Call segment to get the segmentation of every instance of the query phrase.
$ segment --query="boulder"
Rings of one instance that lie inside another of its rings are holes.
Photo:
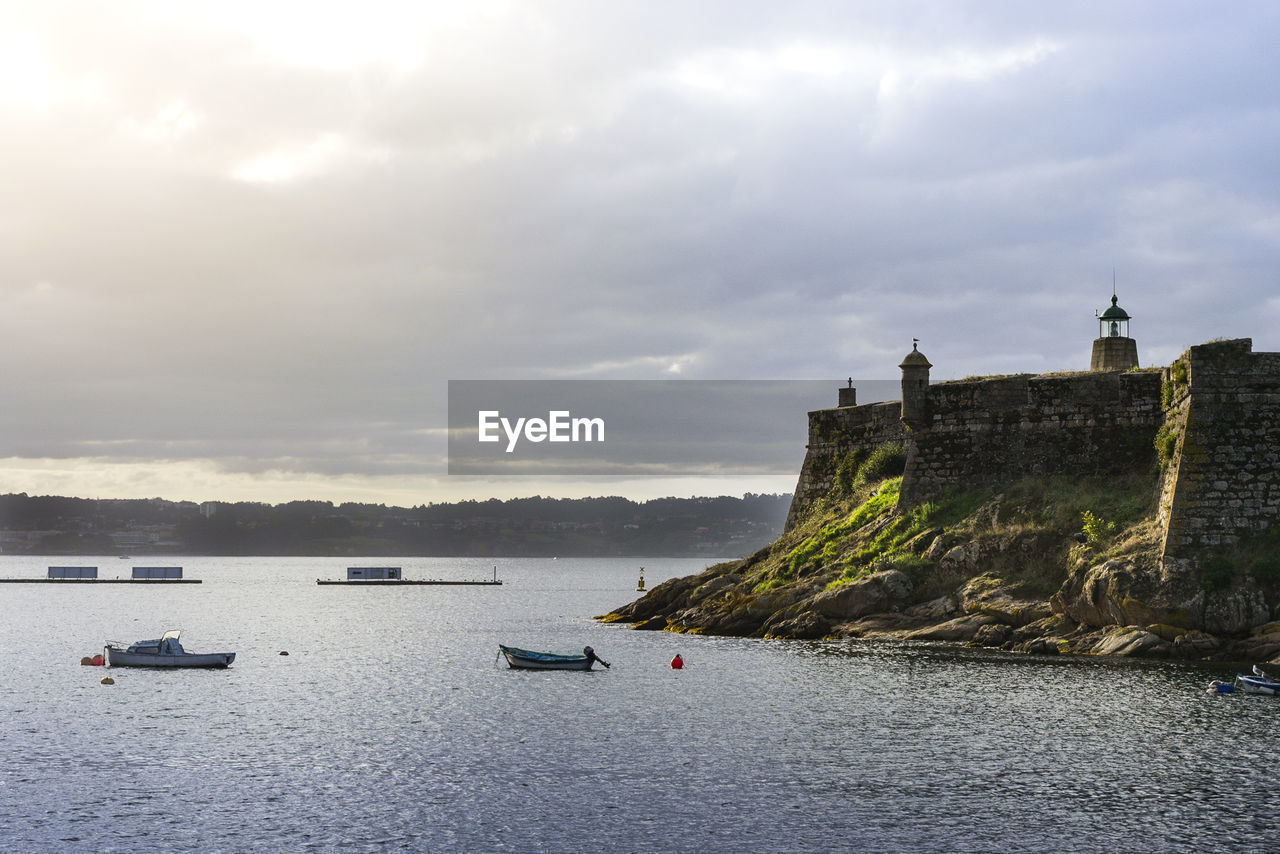
[[[829,620],[848,621],[870,614],[889,610],[901,606],[909,596],[912,586],[909,578],[897,569],[878,572],[836,588],[817,593],[808,603],[809,608]]]
[[[764,638],[811,639],[825,638],[830,632],[830,622],[821,616],[810,611],[804,611],[784,619],[776,621],[769,621],[764,630]]]
[[[954,615],[958,609],[958,604],[954,596],[946,595],[935,599],[914,605],[905,609],[904,613],[911,617],[918,617],[940,621]]]
[[[986,614],[1009,626],[1020,627],[1052,615],[1048,602],[1033,600],[1015,599],[1002,580],[989,574],[984,574],[971,579],[959,591],[959,607],[963,612],[973,614]]]
[[[657,616],[634,623],[631,627],[634,630],[665,630],[668,625],[668,619],[664,616]]]
[[[1190,630],[1177,635],[1172,641],[1172,655],[1181,658],[1203,658],[1211,655],[1221,647],[1221,641],[1211,635],[1199,630]],[[1277,644],[1276,649],[1280,649],[1280,644]]]
[[[1104,632],[1102,637],[1090,650],[1093,654],[1121,656],[1148,657],[1166,654],[1170,651],[1171,644],[1158,636],[1138,626],[1124,626],[1110,629]]]
[[[943,569],[963,574],[971,574],[977,571],[981,564],[984,552],[982,544],[978,542],[968,542],[953,546],[941,556],[939,563]]]
[[[1053,639],[1054,653],[1057,653],[1057,641],[1077,630],[1078,624],[1063,615],[1055,614],[1050,615],[1014,629],[1011,639],[1016,643],[1027,643],[1039,639]]]
[[[1208,632],[1219,634],[1241,634],[1270,621],[1270,611],[1261,593],[1251,581],[1244,585],[1226,590],[1211,592],[1205,596],[1203,627]]]
[[[928,621],[922,618],[909,616],[904,613],[884,613],[869,615],[850,622],[837,624],[832,629],[833,634],[852,637],[885,639],[889,638],[900,639],[908,633],[925,625]]]
[[[907,640],[960,641],[970,641],[974,639],[979,629],[997,622],[995,618],[982,614],[968,614],[937,625],[925,627],[908,633],[903,638]]]
[[[1174,581],[1162,580],[1159,568],[1145,565],[1128,558],[1114,558],[1092,566],[1079,564],[1072,569],[1063,585],[1049,600],[1053,611],[1067,616],[1078,623],[1096,627],[1160,624],[1185,629],[1202,628],[1204,592],[1180,579]]]
[[[1010,640],[1013,630],[1011,626],[1001,623],[994,623],[979,627],[974,636],[973,642],[988,647],[1001,647]]]

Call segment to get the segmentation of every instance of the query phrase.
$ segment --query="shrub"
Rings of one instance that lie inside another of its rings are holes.
[[[855,484],[860,485],[900,476],[905,472],[906,451],[903,445],[896,443],[884,443],[877,446],[859,467],[855,479]]]
[[[1178,431],[1172,425],[1165,423],[1158,430],[1154,440],[1154,444],[1159,463],[1162,467],[1166,466],[1175,456],[1178,438]]]
[[[1089,510],[1084,510],[1081,519],[1082,529],[1089,544],[1098,544],[1109,540],[1114,533],[1116,528],[1115,522],[1108,522],[1096,516]]]
[[[831,497],[838,500],[850,496],[857,485],[857,475],[865,454],[864,449],[854,449],[844,454],[838,462],[831,489]]]

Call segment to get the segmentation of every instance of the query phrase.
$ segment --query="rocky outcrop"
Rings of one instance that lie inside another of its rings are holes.
[[[1017,598],[1002,580],[989,574],[983,574],[969,580],[958,593],[960,609],[969,614],[980,614],[992,617],[997,622],[1012,627],[1021,627],[1049,616],[1052,612],[1048,602]]]
[[[1036,528],[1034,509],[1003,503],[999,495],[978,505],[961,524],[948,527],[903,525],[904,518],[886,509],[869,519],[857,512],[835,510],[743,561],[717,565],[696,576],[666,581],[643,597],[600,619],[631,623],[635,629],[793,639],[845,637],[961,643],[1035,654],[1280,660],[1280,621],[1272,622],[1267,592],[1245,574],[1209,591],[1193,567],[1161,563],[1140,525],[1126,543],[1110,543],[1111,557],[1067,531]],[[1050,598],[1026,592],[1049,587],[1045,579],[1064,579]]]

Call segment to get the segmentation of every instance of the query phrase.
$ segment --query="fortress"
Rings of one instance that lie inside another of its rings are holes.
[[[1032,476],[1065,475],[1109,476],[1161,469],[1156,508],[1165,573],[1195,567],[1200,558],[1216,549],[1231,546],[1280,521],[1280,353],[1253,353],[1251,339],[1217,341],[1191,347],[1167,368],[1139,368],[1135,340],[1129,336],[1129,317],[1113,295],[1111,307],[1099,316],[1099,337],[1094,342],[1090,370],[1072,373],[1024,374],[929,384],[930,361],[914,346],[901,363],[902,401],[856,405],[856,389],[841,388],[837,408],[810,411],[807,451],[786,524],[790,530],[812,503],[830,494],[841,461],[888,443],[901,444],[907,453],[899,507],[911,507],[951,489],[991,487]]]

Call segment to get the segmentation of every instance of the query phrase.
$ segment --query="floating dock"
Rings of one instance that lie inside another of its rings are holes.
[[[327,580],[317,579],[316,584],[321,585],[364,586],[406,586],[429,585],[480,586],[501,586],[504,582],[500,580],[453,580],[431,579],[349,579]]]
[[[435,585],[462,586],[500,586],[503,582],[497,578],[497,567],[494,566],[493,580],[404,579],[402,575],[401,567],[348,567],[346,580],[327,580],[317,579],[317,585],[410,586]]]
[[[200,584],[203,580],[183,578],[183,568],[172,566],[136,566],[132,568],[132,578],[99,578],[97,566],[49,566],[45,578],[0,578],[0,583],[107,584]]]

